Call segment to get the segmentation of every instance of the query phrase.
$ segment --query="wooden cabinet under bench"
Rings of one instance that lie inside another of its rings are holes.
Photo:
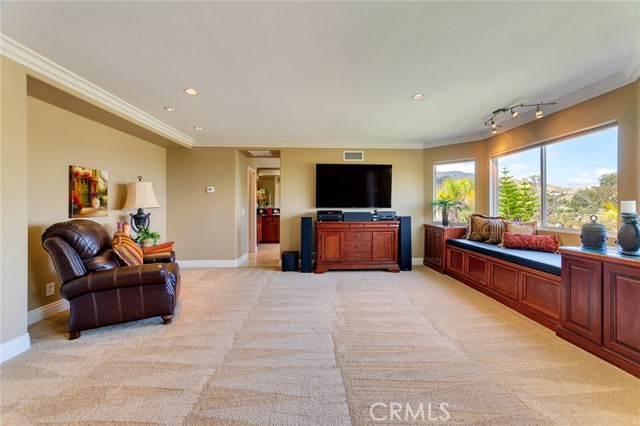
[[[445,272],[452,277],[493,298],[550,329],[555,330],[560,318],[560,276],[513,263],[490,256],[447,244],[445,248]]]
[[[316,222],[317,244],[317,257],[315,269],[315,273],[323,273],[329,270],[362,269],[385,269],[391,272],[399,272],[398,257],[398,239],[399,221],[379,221],[377,222]]]
[[[618,249],[613,247],[604,252],[576,247],[561,248],[562,262],[561,317],[557,335],[640,378],[640,258],[618,254]]]
[[[444,273],[445,263],[444,261],[446,240],[450,238],[462,238],[466,231],[466,227],[462,226],[452,227],[446,227],[441,225],[431,224],[424,224],[425,235],[424,240],[424,253],[423,264],[441,273]]]

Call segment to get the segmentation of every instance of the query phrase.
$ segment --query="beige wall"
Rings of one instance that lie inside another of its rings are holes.
[[[427,149],[424,153],[425,163],[425,185],[428,195],[427,204],[432,198],[433,176],[433,165],[438,162],[472,159],[476,159],[476,211],[485,214],[490,212],[489,166],[491,157],[503,152],[554,139],[566,135],[614,121],[618,122],[618,171],[619,177],[618,200],[640,200],[640,115],[640,80],[635,83],[526,124],[488,139],[464,144]],[[580,245],[579,235],[572,233],[559,233],[565,245]],[[431,221],[430,211],[426,220]]]
[[[26,74],[24,68],[5,58],[0,56],[1,99],[0,104],[0,262],[0,343],[4,344],[27,333],[27,181],[28,174],[27,151],[27,119]]]
[[[59,282],[49,257],[42,247],[40,236],[46,227],[56,222],[68,220],[68,201],[69,193],[68,166],[73,165],[108,171],[108,217],[87,218],[105,225],[111,234],[119,218],[132,212],[120,210],[126,198],[126,183],[136,181],[137,176],[142,176],[144,181],[152,182],[155,194],[161,207],[147,210],[151,215],[151,229],[160,233],[163,240],[167,238],[166,213],[167,203],[166,190],[166,149],[29,96],[27,100],[28,122],[28,156],[29,174],[28,183],[29,263],[29,311],[59,299]],[[55,281],[57,287],[55,296],[45,297],[45,283]]]
[[[236,225],[236,185],[238,164],[236,160],[236,148],[194,148],[190,150],[170,149],[167,154],[167,196],[169,200],[167,211],[169,237],[175,244],[176,254],[179,260],[234,260],[238,258],[236,248],[238,239]],[[211,194],[206,192],[206,186],[215,186],[215,192]]]
[[[281,250],[300,250],[300,216],[316,216],[315,199],[315,163],[343,163],[343,149],[293,149],[285,148],[281,152]],[[397,149],[365,149],[365,164],[393,164],[392,189],[392,209],[399,215],[412,217],[412,257],[418,258],[423,256],[423,239],[422,227],[425,212],[424,171],[424,159],[420,150]],[[354,209],[363,211],[368,209]]]

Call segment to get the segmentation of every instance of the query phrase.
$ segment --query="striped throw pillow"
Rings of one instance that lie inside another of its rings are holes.
[[[502,242],[502,237],[505,230],[505,221],[501,219],[495,219],[492,218],[488,219],[489,223],[489,238],[486,243],[494,244],[498,244]]]
[[[129,237],[124,233],[116,232],[113,239],[112,248],[113,251],[119,259],[129,266],[141,265],[143,262],[143,252],[140,246],[139,246]]]

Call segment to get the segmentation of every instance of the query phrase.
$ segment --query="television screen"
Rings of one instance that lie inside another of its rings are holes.
[[[392,165],[350,164],[316,164],[316,208],[391,208],[392,177]]]

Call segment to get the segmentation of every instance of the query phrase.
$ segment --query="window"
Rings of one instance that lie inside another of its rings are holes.
[[[494,178],[493,210],[499,215],[509,219],[520,219],[524,221],[535,221],[542,226],[579,229],[593,214],[611,232],[615,232],[617,224],[617,126],[611,126],[568,138],[549,142],[536,147],[493,158]]]
[[[434,165],[434,199],[447,199],[461,202],[460,207],[451,210],[449,213],[451,224],[461,223],[466,222],[475,209],[475,161],[467,161],[461,162]],[[434,222],[442,221],[442,212],[435,208],[433,218]]]

